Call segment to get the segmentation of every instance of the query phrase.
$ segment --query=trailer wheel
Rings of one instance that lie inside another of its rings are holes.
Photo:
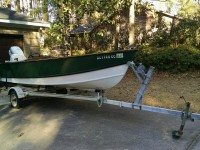
[[[15,92],[14,90],[10,92],[10,101],[11,107],[19,109],[21,107],[22,103],[22,99],[19,99],[17,94],[16,91]]]

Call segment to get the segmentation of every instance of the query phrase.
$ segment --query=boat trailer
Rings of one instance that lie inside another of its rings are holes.
[[[181,117],[181,124],[179,129],[172,132],[173,139],[174,138],[179,139],[183,134],[183,130],[185,126],[187,120],[194,121],[194,119],[196,119],[200,120],[200,114],[190,112],[190,103],[185,101],[185,100],[183,96],[179,98],[184,99],[185,103],[185,109],[182,111],[163,108],[145,105],[142,104],[143,96],[153,74],[154,68],[152,65],[146,73],[144,65],[140,64],[137,67],[134,62],[128,62],[127,64],[133,71],[137,78],[141,84],[140,90],[139,90],[135,100],[133,103],[121,101],[113,100],[109,99],[104,96],[104,91],[102,90],[80,90],[68,89],[63,93],[59,93],[55,91],[52,92],[52,90],[48,91],[47,88],[38,86],[37,88],[26,87],[16,86],[10,87],[7,94],[10,95],[10,105],[15,108],[19,108],[22,107],[23,100],[25,100],[32,97],[49,97],[62,98],[74,100],[79,100],[96,101],[99,108],[100,107],[104,104],[114,105],[116,106],[142,110],[146,111],[155,112],[159,113],[172,115]]]

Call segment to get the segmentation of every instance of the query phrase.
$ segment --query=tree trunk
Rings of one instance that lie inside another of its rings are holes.
[[[135,14],[134,1],[136,0],[131,0],[131,5],[129,11],[129,47],[132,48],[134,47],[134,41],[135,37],[134,39],[135,33],[134,29],[135,19]]]
[[[46,21],[47,22],[49,18],[48,11],[48,0],[43,0],[43,4],[42,9],[43,7],[43,13],[42,11],[43,15],[43,21]]]
[[[29,2],[29,6],[30,16],[33,17],[34,17],[33,13],[34,15],[33,10],[33,0],[30,0]]]
[[[15,8],[17,12],[20,12],[20,1],[19,0],[15,0],[14,2],[15,4]]]
[[[21,0],[22,13],[24,14],[25,13],[24,0]]]
[[[114,50],[118,50],[119,46],[119,36],[120,28],[120,24],[118,20],[116,18],[115,23],[115,29],[114,42]],[[118,18],[118,17],[117,16],[117,18]]]

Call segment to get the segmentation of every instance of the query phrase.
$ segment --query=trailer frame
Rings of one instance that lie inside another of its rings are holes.
[[[165,114],[177,116],[181,118],[181,124],[179,129],[172,132],[173,137],[175,138],[179,138],[183,135],[183,130],[187,120],[195,121],[193,120],[196,119],[200,120],[200,114],[190,112],[190,103],[185,101],[185,109],[182,111],[163,108],[145,105],[142,104],[143,97],[154,71],[154,67],[151,66],[147,72],[144,65],[140,64],[137,67],[134,62],[127,62],[127,64],[132,70],[136,76],[139,81],[141,85],[135,100],[131,103],[129,102],[113,100],[109,99],[104,96],[104,91],[102,90],[83,90],[65,89],[67,90],[67,94],[52,92],[53,91],[49,91],[44,87],[39,87],[41,86],[35,87],[13,86],[8,89],[8,95],[10,95],[10,105],[15,108],[19,108],[22,107],[23,100],[30,97],[52,97],[69,99],[73,100],[77,100],[96,101],[99,108],[103,105],[101,104],[107,104],[116,106],[142,110],[147,111]],[[180,98],[184,99],[184,96]]]

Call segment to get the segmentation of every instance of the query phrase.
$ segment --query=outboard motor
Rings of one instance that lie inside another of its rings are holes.
[[[10,58],[10,62],[12,62],[23,61],[27,59],[24,55],[23,51],[19,48],[21,47],[16,46],[12,46],[11,48],[10,46],[9,52]]]

